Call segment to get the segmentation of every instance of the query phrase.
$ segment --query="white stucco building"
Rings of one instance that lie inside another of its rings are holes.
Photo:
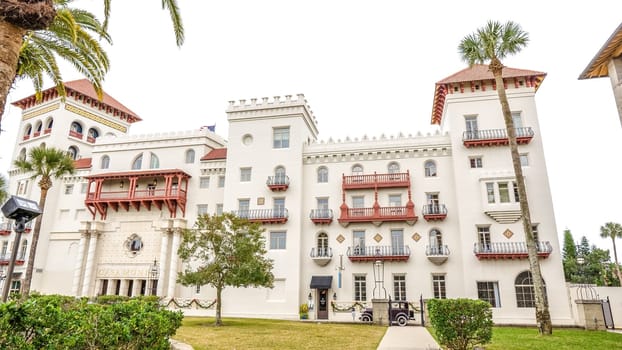
[[[418,302],[419,298],[481,298],[492,303],[495,323],[534,324],[533,291],[507,139],[493,78],[485,66],[473,66],[439,81],[435,87],[431,123],[441,125],[438,133],[424,136],[411,129],[394,136],[380,135],[341,140],[319,140],[316,119],[303,95],[232,101],[227,109],[230,133],[223,138],[207,128],[136,136],[128,134],[131,124],[142,119],[107,94],[102,102],[95,99],[92,88],[84,81],[67,82],[68,98],[63,102],[53,89],[46,90],[40,103],[32,96],[13,103],[24,110],[13,159],[24,156],[29,148],[43,144],[69,150],[76,157],[77,173],[56,181],[49,192],[35,267],[32,288],[41,292],[86,296],[105,294],[137,295],[154,293],[182,304],[194,299],[204,304],[216,295],[209,287],[184,287],[175,283],[176,274],[183,266],[176,254],[182,228],[192,227],[198,214],[231,211],[263,223],[270,258],[274,259],[274,289],[225,289],[223,311],[226,316],[251,316],[295,319],[300,303],[313,303],[310,319],[351,319],[350,312],[339,312],[357,301],[369,302],[374,296]],[[510,106],[514,114],[533,221],[538,237],[542,270],[554,325],[574,325],[565,284],[535,100],[536,91],[546,74],[534,71],[506,68],[504,75]],[[9,193],[38,200],[40,190],[27,174],[10,169]],[[6,262],[14,236],[6,226],[0,239],[0,263]],[[15,278],[23,278],[24,265],[17,265]],[[375,275],[376,262],[381,262],[382,276]],[[212,313],[197,306],[194,313]]]

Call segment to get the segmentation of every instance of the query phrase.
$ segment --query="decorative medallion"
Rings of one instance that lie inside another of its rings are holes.
[[[383,238],[378,232],[373,238],[378,244]]]
[[[513,236],[513,232],[509,229],[506,229],[503,233],[504,236],[508,239],[509,239]]]
[[[131,257],[138,255],[141,251],[144,245],[142,241],[141,237],[136,234],[131,234],[125,241],[123,245],[125,249],[127,255]]]
[[[421,237],[419,233],[415,232],[412,236],[412,239],[417,242],[421,239]]]
[[[339,243],[343,243],[345,241],[345,237],[343,235],[339,234],[336,238],[336,239]]]

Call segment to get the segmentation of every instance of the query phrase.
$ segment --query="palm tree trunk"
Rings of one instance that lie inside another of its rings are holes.
[[[21,47],[26,30],[23,29],[3,20],[0,20],[0,41],[3,45],[0,45],[0,122],[4,112],[8,94],[15,77],[17,64]]]
[[[490,68],[494,76],[501,105],[510,147],[511,156],[517,184],[519,196],[519,200],[526,243],[530,268],[534,285],[536,313],[536,320],[540,333],[548,335],[552,334],[552,324],[547,300],[545,294],[544,285],[537,253],[537,243],[534,238],[532,228],[525,183],[520,162],[520,159],[513,120],[502,77],[502,63],[497,59],[493,59],[490,64]]]
[[[40,234],[42,219],[45,212],[44,210],[48,191],[49,188],[42,186],[41,191],[39,203],[39,207],[42,214],[38,216],[35,222],[35,226],[33,230],[32,240],[29,253],[25,277],[23,286],[22,291],[22,299],[26,299],[30,292],[36,252]]]
[[[617,252],[615,241],[615,237],[616,236],[612,235],[612,239],[614,258],[617,276],[621,286],[622,286],[622,276],[620,270],[618,261]]]

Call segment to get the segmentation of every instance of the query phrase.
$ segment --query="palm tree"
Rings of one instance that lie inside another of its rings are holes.
[[[0,203],[4,203],[8,195],[6,187],[7,183],[6,179],[4,175],[0,174]]]
[[[2,40],[2,45],[0,53],[0,122],[3,115],[9,91],[14,83],[18,68],[18,63],[25,38],[28,38],[33,31],[43,30],[51,26],[57,14],[57,9],[67,4],[70,0],[1,0],[0,5],[0,36]],[[169,11],[173,24],[177,45],[182,46],[184,39],[184,31],[176,0],[162,0],[162,7]],[[105,33],[110,14],[111,0],[103,0],[105,20],[102,28]],[[64,93],[64,86],[58,84],[59,79],[55,81],[60,93]],[[38,69],[38,71],[48,73],[48,69]],[[48,67],[52,72],[59,70]],[[89,71],[78,68],[83,73]],[[92,78],[88,73],[87,75],[88,80]],[[89,55],[88,59],[93,58]]]
[[[40,193],[39,206],[42,213],[44,213],[47,194],[52,185],[52,178],[60,178],[68,174],[73,174],[75,171],[73,158],[65,151],[56,148],[36,147],[30,149],[28,156],[24,159],[18,159],[13,164],[20,170],[31,174],[32,179],[40,178],[38,185],[40,188]],[[23,288],[23,296],[27,297],[30,291],[33,270],[36,251],[40,234],[41,225],[43,214],[36,218],[28,259],[26,273]]]
[[[519,24],[509,21],[504,24],[494,21],[489,21],[486,25],[475,32],[463,38],[459,45],[458,49],[462,59],[472,65],[477,63],[481,64],[488,63],[495,80],[499,99],[506,127],[510,147],[510,151],[518,189],[520,206],[528,254],[528,259],[534,283],[536,314],[536,320],[542,334],[552,334],[552,325],[537,253],[537,245],[533,234],[525,183],[520,162],[513,120],[502,77],[504,67],[501,60],[512,54],[520,52],[529,42],[528,33],[524,32]]]
[[[600,236],[603,238],[611,238],[613,246],[613,250],[616,270],[617,276],[619,280],[622,286],[622,275],[620,271],[617,254],[617,251],[615,241],[616,238],[622,238],[622,225],[618,223],[610,222],[600,227]]]

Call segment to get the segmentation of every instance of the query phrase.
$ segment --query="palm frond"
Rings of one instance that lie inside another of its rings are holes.
[[[178,5],[176,0],[162,0],[162,9],[168,9],[173,25],[173,29],[175,34],[176,39],[176,43],[178,47],[182,46],[185,38],[184,29],[180,14]]]

